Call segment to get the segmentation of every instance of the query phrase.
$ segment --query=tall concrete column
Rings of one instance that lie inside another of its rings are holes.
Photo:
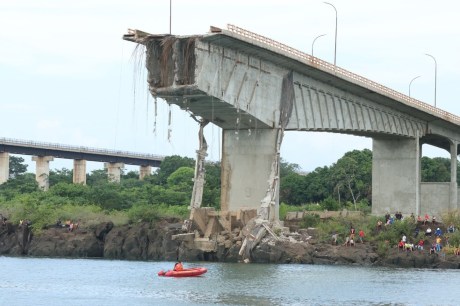
[[[7,152],[0,152],[0,184],[2,184],[6,182],[9,178],[9,153]]]
[[[416,214],[420,205],[417,201],[421,197],[416,195],[420,193],[420,146],[418,138],[416,139],[373,139],[372,187],[372,214],[384,215],[386,212],[393,213],[400,210],[404,215],[412,213]]]
[[[104,163],[105,170],[106,168],[108,172],[108,180],[111,182],[118,183],[120,182],[121,174],[121,169],[125,168],[124,167],[124,163]]]
[[[260,129],[252,132],[251,135],[246,131],[223,130],[222,154],[221,193],[221,211],[237,211],[241,208],[259,209],[261,204],[261,200],[266,196],[273,165],[275,158],[279,158],[276,151],[277,130],[271,129]],[[273,210],[276,215],[272,218],[278,218],[279,204],[279,197],[277,195],[274,205]],[[278,195],[278,189],[275,193]]]
[[[458,143],[454,141],[453,141],[450,146],[451,160],[451,172],[450,193],[450,210],[454,210],[458,209],[458,203],[457,205],[458,197],[457,176],[457,160],[458,148],[457,150]]]
[[[150,166],[141,165],[139,171],[139,178],[140,180],[144,180],[145,177],[151,175],[152,171],[152,167]]]
[[[73,171],[73,183],[75,184],[79,184],[86,185],[86,160],[82,160],[76,159],[73,164],[74,164]]]
[[[417,131],[416,134],[416,164],[415,168],[416,178],[416,182],[415,209],[415,216],[421,215],[421,166],[422,150],[422,146],[420,142],[420,138],[419,131]]]
[[[51,156],[33,156],[31,160],[36,162],[36,180],[39,186],[42,190],[47,191],[49,188],[49,162],[54,160],[55,159]]]

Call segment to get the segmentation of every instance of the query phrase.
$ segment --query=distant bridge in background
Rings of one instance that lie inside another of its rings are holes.
[[[74,183],[86,184],[86,161],[105,162],[105,167],[108,171],[109,180],[116,182],[120,181],[121,170],[125,164],[140,166],[140,180],[150,174],[152,167],[159,167],[165,156],[146,154],[124,151],[85,147],[83,146],[75,146],[53,143],[39,142],[5,138],[0,138],[0,184],[7,182],[9,175],[9,154],[31,155],[36,163],[36,177],[40,187],[46,190],[49,186],[48,180],[49,172],[49,162],[55,158],[74,159],[73,180]]]

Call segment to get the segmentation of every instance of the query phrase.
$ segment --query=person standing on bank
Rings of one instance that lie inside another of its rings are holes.
[[[363,243],[363,241],[365,234],[363,230],[361,228],[359,232],[359,234],[358,232],[360,242]]]

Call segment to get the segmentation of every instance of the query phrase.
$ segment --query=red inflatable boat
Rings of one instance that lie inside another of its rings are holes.
[[[162,271],[158,272],[158,276],[175,277],[189,277],[198,276],[203,274],[207,272],[207,269],[203,267],[199,267],[195,268],[192,268],[184,269],[180,271],[169,270],[165,272],[166,271],[160,270]]]

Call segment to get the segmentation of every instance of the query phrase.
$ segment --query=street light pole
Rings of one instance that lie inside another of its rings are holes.
[[[420,77],[421,76],[417,76],[415,77],[410,81],[409,86],[409,97],[411,97],[411,85],[414,80]]]
[[[334,66],[336,66],[336,62],[337,46],[337,10],[334,5],[328,2],[324,2],[324,3],[329,5],[333,7],[335,11],[336,16],[335,21],[335,41],[334,58]]]
[[[436,95],[437,79],[437,63],[435,57],[429,54],[424,54],[430,57],[434,60],[435,66],[435,78],[434,95],[434,105],[436,108],[436,99],[437,93]]]
[[[170,0],[170,10],[169,14],[170,12],[169,16],[170,14],[169,18],[170,16],[169,20],[170,18],[169,23],[169,34],[171,34],[171,27],[172,11],[172,0]]]
[[[313,57],[314,48],[314,44],[317,39],[326,35],[327,34],[323,34],[318,36],[313,40],[312,45],[312,50],[311,54]]]

